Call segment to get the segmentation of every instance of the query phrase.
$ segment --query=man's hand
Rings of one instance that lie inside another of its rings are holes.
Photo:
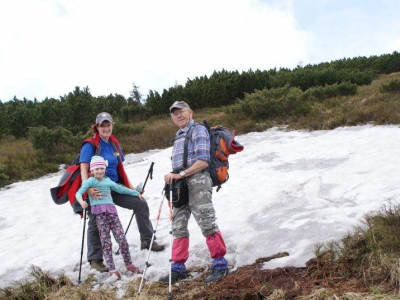
[[[170,185],[174,182],[173,181],[180,179],[182,177],[179,174],[169,173],[164,176],[164,178],[165,182]]]

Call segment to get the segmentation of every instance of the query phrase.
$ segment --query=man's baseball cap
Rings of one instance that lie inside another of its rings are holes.
[[[189,108],[190,109],[189,105],[184,101],[175,101],[170,108],[170,112],[172,112],[173,109],[177,108],[181,109],[185,108]]]
[[[110,121],[108,122],[113,123],[113,120],[110,114],[106,112],[101,112],[103,113],[99,113],[96,118],[96,124],[102,125],[101,124],[105,121]]]

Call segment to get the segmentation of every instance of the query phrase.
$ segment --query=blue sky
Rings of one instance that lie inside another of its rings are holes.
[[[306,45],[310,61],[315,63],[349,57],[379,55],[392,52],[400,49],[400,40],[399,36],[400,28],[400,22],[396,16],[400,13],[400,1],[365,1],[361,0],[347,1],[343,0],[335,1],[322,0],[318,1],[306,0],[300,1],[293,1],[293,15],[300,29],[308,31],[313,38]]]
[[[72,91],[77,86],[83,87],[88,86],[94,96],[117,94],[128,96],[134,82],[145,96],[151,90],[161,92],[176,84],[185,84],[188,78],[205,75],[224,69],[230,71],[246,71],[250,69],[293,68],[299,65],[313,64],[348,57],[379,55],[400,50],[400,22],[398,18],[400,11],[400,0],[378,1],[326,1],[297,0],[287,1],[231,0],[152,0],[148,1],[130,0],[111,1],[107,0],[15,0],[0,2],[0,99],[4,102],[15,97],[42,100],[46,97],[58,98]]]

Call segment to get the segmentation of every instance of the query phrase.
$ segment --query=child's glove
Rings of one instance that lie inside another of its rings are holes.
[[[140,194],[142,192],[143,184],[141,181],[137,186],[137,188],[135,190]]]

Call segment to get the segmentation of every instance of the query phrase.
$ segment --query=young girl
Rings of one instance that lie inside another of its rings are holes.
[[[101,198],[95,199],[89,195],[91,209],[91,213],[95,215],[98,229],[100,234],[100,238],[103,250],[104,257],[111,276],[116,275],[118,279],[121,279],[121,275],[115,268],[112,252],[112,246],[110,232],[111,230],[120,248],[121,254],[128,270],[139,275],[140,270],[132,264],[129,248],[117,211],[111,196],[111,190],[120,193],[141,197],[140,193],[136,190],[130,189],[116,183],[104,176],[107,165],[107,161],[100,156],[93,156],[90,162],[90,169],[92,176],[83,182],[80,188],[76,194],[76,198],[84,209],[88,208],[88,203],[82,200],[82,196],[89,188],[94,187],[101,191]]]

